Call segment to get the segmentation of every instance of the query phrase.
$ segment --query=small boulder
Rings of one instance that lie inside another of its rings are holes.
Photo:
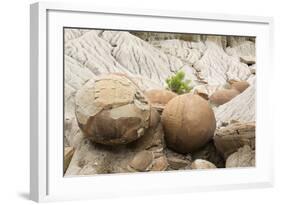
[[[212,163],[206,160],[200,159],[196,159],[193,163],[192,161],[191,168],[194,169],[213,169],[217,167]]]
[[[226,168],[237,167],[251,167],[255,166],[255,150],[252,150],[250,146],[246,145],[243,147],[238,149],[238,151],[232,154],[227,158],[226,163]]]
[[[244,123],[238,122],[235,122],[231,123],[225,127],[220,127],[222,128],[217,129],[214,137],[214,143],[218,151],[223,155],[225,159],[231,154],[235,152],[241,147],[245,145],[249,146],[253,149],[255,149],[255,122],[250,122]]]
[[[211,103],[217,106],[222,105],[233,99],[235,97],[241,93],[238,90],[234,89],[221,89],[223,90],[219,90],[212,94],[209,99]]]
[[[168,168],[168,164],[167,159],[164,155],[162,156],[161,156],[155,159],[151,169],[151,171],[163,171],[167,169]]]
[[[171,91],[166,90],[155,89],[147,91],[144,93],[147,98],[152,105],[154,107],[158,109],[163,109],[166,104],[172,99],[177,96],[177,94]]]
[[[162,115],[162,124],[163,124],[166,142],[168,147],[176,151],[181,153],[185,153],[192,152],[200,148],[208,142],[213,136],[216,126],[216,120],[213,111],[206,100],[199,96],[194,94],[184,94],[174,98],[166,105]]]
[[[90,138],[94,142],[107,145],[126,144],[140,138],[148,128],[150,123],[150,119],[151,107],[148,101],[142,92],[131,79],[128,78],[124,75],[110,74],[97,79],[88,81],[76,94],[76,118],[79,126],[85,136]]]
[[[153,153],[150,151],[142,151],[138,153],[137,153],[133,159],[129,164],[130,167],[138,171],[146,171],[152,166],[153,158]]]

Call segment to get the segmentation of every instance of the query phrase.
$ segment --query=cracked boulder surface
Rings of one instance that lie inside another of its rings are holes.
[[[97,143],[109,145],[124,144],[131,142],[141,137],[149,127],[150,121],[151,106],[141,91],[132,80],[124,75],[108,74],[97,79],[88,81],[76,94],[75,103],[76,118],[79,126],[85,136]]]

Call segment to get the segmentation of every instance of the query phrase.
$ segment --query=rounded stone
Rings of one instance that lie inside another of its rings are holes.
[[[234,89],[235,89],[241,93],[249,87],[251,85],[246,81],[236,81],[238,82],[234,82],[231,84],[231,88]]]
[[[177,94],[173,92],[166,90],[157,89],[153,89],[145,92],[145,95],[148,99],[152,105],[160,105],[164,106],[172,99],[177,96]]]
[[[140,90],[133,81],[124,75],[108,74],[110,75],[103,76],[95,80],[94,79],[89,81],[77,92],[75,100],[75,106],[76,118],[80,128],[83,132],[85,136],[90,138],[94,142],[108,145],[121,144],[125,144],[133,141],[141,137],[149,126],[150,120],[151,107],[148,101]]]
[[[216,126],[216,122],[213,110],[210,107],[207,101],[201,97],[195,94],[185,94],[176,97],[171,100],[166,106],[163,112],[162,117],[162,123],[164,128],[165,138],[168,147],[176,151],[181,153],[185,153],[192,152],[200,148],[204,145],[213,137]]]
[[[213,169],[217,167],[212,163],[206,160],[200,159],[196,159],[193,163],[192,161],[191,168],[194,169]]]
[[[153,159],[153,153],[149,151],[142,151],[138,153],[137,153],[129,164],[129,166],[138,171],[147,171],[148,168],[152,165]]]
[[[217,105],[222,105],[226,103],[241,93],[238,90],[234,89],[221,89],[223,90],[219,90],[213,93],[210,97],[210,99],[209,99],[212,104]]]

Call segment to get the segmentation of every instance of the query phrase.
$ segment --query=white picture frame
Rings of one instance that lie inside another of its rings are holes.
[[[271,105],[268,89],[271,85],[269,72],[262,68],[272,69],[273,31],[273,19],[269,17],[245,16],[177,11],[164,11],[129,9],[98,8],[94,5],[63,3],[43,3],[31,4],[30,23],[30,46],[31,54],[30,113],[31,118],[30,137],[30,198],[36,202],[45,201],[81,199],[92,199],[102,197],[124,196],[148,194],[157,194],[194,191],[217,190],[273,186],[273,135],[269,133],[272,116],[263,108]],[[101,28],[131,30],[139,30],[180,32],[252,36],[256,36],[257,49],[256,53],[258,64],[256,107],[257,118],[256,168],[223,169],[200,171],[193,172],[185,171],[137,174],[126,174],[102,175],[87,177],[63,178],[63,163],[62,111],[63,107],[62,98],[63,61],[62,56],[63,48],[62,27],[70,27]]]

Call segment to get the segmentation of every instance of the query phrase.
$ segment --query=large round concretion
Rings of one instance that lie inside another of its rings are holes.
[[[164,109],[162,116],[162,123],[164,128],[165,138],[168,147],[176,151],[181,153],[185,153],[192,152],[198,149],[204,145],[213,137],[216,126],[216,122],[214,114],[207,101],[201,97],[195,94],[184,94],[174,98],[168,103]]]
[[[125,144],[135,140],[141,137],[149,126],[151,109],[150,105],[140,89],[136,85],[133,81],[124,75],[108,74],[110,75],[103,76],[98,79],[89,81],[77,92],[75,100],[76,108],[76,117],[79,125],[85,136],[91,138],[94,142],[108,145],[121,144]]]

